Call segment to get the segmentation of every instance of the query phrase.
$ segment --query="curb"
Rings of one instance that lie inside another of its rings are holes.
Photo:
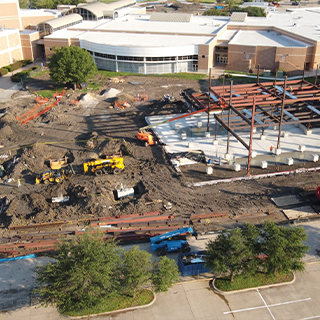
[[[64,314],[60,314],[70,319],[81,319],[99,316],[110,315],[122,312],[125,312],[134,310],[139,309],[146,308],[154,304],[156,300],[156,293],[151,290],[150,290],[153,294],[154,298],[153,299],[149,304],[140,306],[133,307],[122,309],[112,311],[96,314],[90,314],[82,316],[71,316]]]
[[[220,295],[226,295],[236,293],[248,292],[249,291],[260,289],[270,288],[275,287],[287,285],[294,283],[296,278],[295,274],[293,274],[294,277],[292,281],[283,283],[278,283],[270,285],[261,286],[257,287],[248,288],[240,290],[226,291],[222,291],[218,289],[214,286],[214,283],[215,279],[212,279],[209,283],[210,288],[216,293]]]

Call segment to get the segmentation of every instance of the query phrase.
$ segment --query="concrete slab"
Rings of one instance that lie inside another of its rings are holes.
[[[284,213],[289,220],[297,219],[302,218],[306,218],[306,217],[315,215],[317,213],[309,206],[304,206],[302,207],[293,209],[283,210]]]
[[[227,150],[227,132],[219,124],[217,132],[217,137],[218,145],[213,145],[212,141],[205,136],[206,131],[207,117],[205,113],[200,113],[193,117],[188,117],[180,119],[154,127],[153,129],[157,135],[162,137],[161,139],[165,146],[165,150],[169,153],[183,152],[189,150],[189,143],[193,145],[193,150],[202,150],[208,159],[218,162],[220,158],[223,160]],[[293,125],[283,125],[283,130],[289,133],[288,137],[281,140],[281,154],[278,159],[285,164],[289,155],[294,161],[299,160],[312,161],[311,154],[319,154],[320,142],[318,138],[319,133],[315,132],[311,135],[306,135],[301,128]],[[252,161],[252,165],[266,161],[270,163],[276,162],[275,155],[270,153],[270,147],[277,147],[278,133],[278,129],[273,131],[273,127],[269,127],[264,130],[265,140],[260,140],[261,131],[259,128],[253,136],[253,150],[257,156]],[[241,164],[246,164],[248,152],[235,138],[231,136],[229,153],[233,162],[236,161]],[[146,121],[150,124],[155,124],[162,121],[168,120],[180,115],[171,114],[173,115],[162,115],[146,117]],[[248,142],[250,137],[250,130],[245,130],[238,133],[243,140]],[[210,131],[211,137],[215,137],[215,120],[212,115],[210,119]],[[180,136],[181,132],[185,132],[187,136],[186,140],[181,141]],[[302,155],[298,150],[300,145],[305,145],[305,151]],[[204,124],[202,128],[198,128],[197,124],[200,120]],[[175,123],[179,124],[179,130],[175,130]],[[244,163],[240,162],[242,158]]]
[[[301,199],[296,195],[290,195],[288,196],[284,196],[272,198],[270,199],[279,207],[284,207],[292,205],[294,205],[298,204],[303,203],[303,200]]]

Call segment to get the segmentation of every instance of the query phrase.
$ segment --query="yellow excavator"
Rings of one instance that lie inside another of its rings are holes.
[[[108,173],[109,174],[114,173],[112,174],[117,174],[121,172],[124,168],[123,157],[114,157],[112,158],[102,159],[98,159],[87,162],[83,164],[84,172],[86,174],[89,170],[90,171],[96,175],[100,175]]]

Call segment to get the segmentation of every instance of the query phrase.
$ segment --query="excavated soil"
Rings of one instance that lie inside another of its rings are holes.
[[[275,221],[285,221],[283,213],[270,201],[271,197],[283,195],[304,194],[317,188],[319,180],[319,172],[309,173],[199,187],[192,187],[192,182],[208,180],[203,163],[187,167],[180,173],[176,173],[161,145],[147,147],[135,138],[139,128],[146,125],[145,116],[162,114],[186,112],[187,106],[179,99],[181,90],[200,92],[206,90],[209,82],[171,78],[127,76],[118,78],[124,82],[117,83],[106,81],[98,91],[85,95],[80,91],[68,90],[61,100],[59,107],[55,107],[43,115],[21,126],[17,118],[36,105],[36,95],[23,91],[18,92],[2,107],[8,112],[0,120],[0,163],[7,169],[7,175],[0,180],[0,201],[7,206],[0,206],[0,220],[2,235],[6,234],[7,227],[14,225],[51,222],[59,220],[141,213],[159,210],[168,212],[164,207],[169,201],[173,206],[169,212],[177,216],[186,217],[193,213],[207,213],[221,211],[229,211],[231,215],[266,213]],[[89,174],[83,175],[83,163],[88,160],[121,152],[124,157],[125,169],[118,175],[108,175],[96,176]],[[36,175],[48,170],[50,159],[60,159],[67,156],[76,173],[59,184],[35,184]],[[35,91],[52,86],[49,76],[31,80],[27,84],[28,90]],[[136,195],[116,201],[112,192],[121,188],[135,188]],[[119,97],[106,97],[102,94],[109,89],[116,89],[120,91]],[[214,169],[215,178],[233,174],[230,170]],[[66,195],[71,201],[64,203],[52,203],[51,198]],[[123,108],[114,107],[115,98],[119,101],[127,100],[131,107]],[[176,102],[167,105],[163,100],[163,94],[170,94],[176,98]],[[135,101],[137,95],[148,94],[149,102]],[[74,105],[74,100],[80,101]],[[20,179],[21,186],[17,187]]]

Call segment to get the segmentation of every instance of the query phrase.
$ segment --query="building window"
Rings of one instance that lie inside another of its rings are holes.
[[[202,58],[205,58],[205,55],[202,55]]]

